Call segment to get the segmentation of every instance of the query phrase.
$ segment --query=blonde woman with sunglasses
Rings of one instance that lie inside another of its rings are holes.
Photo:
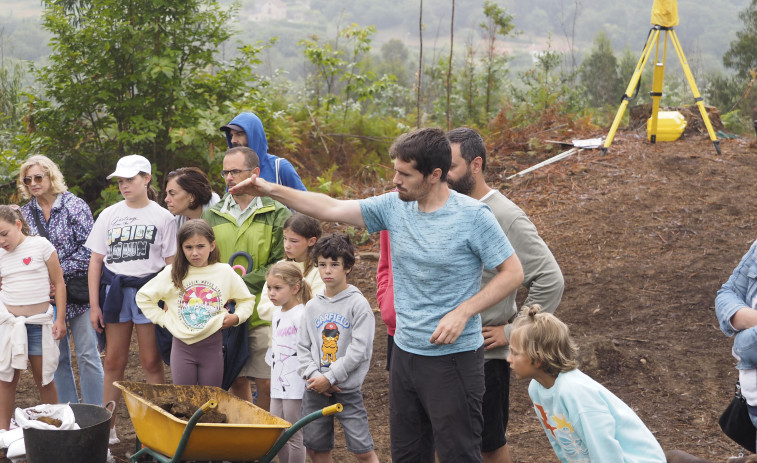
[[[53,161],[45,156],[37,155],[29,158],[22,164],[17,181],[17,187],[22,197],[30,201],[20,208],[32,234],[46,237],[56,249],[67,285],[66,321],[68,325],[68,331],[59,344],[60,354],[55,377],[59,402],[84,403],[99,405],[103,404],[103,368],[97,348],[96,334],[89,321],[90,307],[87,296],[74,292],[72,278],[86,279],[91,253],[84,245],[93,225],[93,216],[87,203],[68,191],[61,171]],[[74,343],[78,366],[81,396],[77,390],[72,364],[72,353],[70,347],[70,337]]]

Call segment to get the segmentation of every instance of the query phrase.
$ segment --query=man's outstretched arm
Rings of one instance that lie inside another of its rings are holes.
[[[333,198],[324,194],[306,191],[302,191],[269,182],[253,174],[249,179],[244,180],[229,190],[231,194],[248,194],[258,196],[268,196],[297,211],[320,220],[334,222],[342,222],[357,226],[365,226],[360,206],[358,200],[342,200]]]

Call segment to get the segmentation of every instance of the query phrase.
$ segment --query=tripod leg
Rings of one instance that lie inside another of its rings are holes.
[[[640,80],[642,72],[652,49],[652,44],[657,42],[659,35],[659,30],[655,29],[649,36],[628,86],[623,96],[622,100],[607,136],[602,149],[602,155],[606,154],[607,150],[611,144],[633,93]]]
[[[720,143],[717,138],[708,115],[701,96],[699,92],[687,61],[674,30],[671,30],[671,39],[677,54],[687,80],[707,130],[710,138],[714,145],[718,154],[721,155]]]
[[[656,143],[656,139],[658,124],[658,116],[663,87],[664,75],[664,71],[667,49],[667,37],[668,31],[665,30],[663,50],[661,61],[659,58],[659,40],[656,44],[652,91],[650,95],[652,98],[651,123],[648,132],[649,139],[651,143]]]

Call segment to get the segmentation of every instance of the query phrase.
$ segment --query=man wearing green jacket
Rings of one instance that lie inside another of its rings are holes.
[[[254,378],[258,395],[256,404],[268,411],[270,407],[270,368],[264,360],[271,338],[270,321],[261,320],[256,308],[265,280],[265,275],[269,267],[285,257],[283,242],[283,224],[292,213],[286,207],[270,198],[244,194],[234,195],[227,193],[221,201],[203,213],[203,218],[212,226],[222,261],[228,262],[235,252],[244,251],[253,258],[252,271],[247,273],[243,278],[250,291],[256,298],[255,310],[248,321],[250,357],[229,391],[244,400],[252,401],[249,378]],[[260,172],[258,155],[249,147],[233,147],[224,154],[222,174],[228,188]],[[248,266],[247,260],[239,256],[233,263]]]

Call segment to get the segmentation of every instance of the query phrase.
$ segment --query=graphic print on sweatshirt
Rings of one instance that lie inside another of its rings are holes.
[[[157,236],[157,229],[155,225],[142,225],[134,223],[138,218],[133,217],[122,217],[114,221],[108,231],[106,262],[110,264],[139,260],[149,260],[150,256],[150,245],[154,243]]]
[[[591,463],[589,456],[589,452],[580,436],[576,434],[573,425],[562,415],[555,415],[549,416],[541,405],[534,404],[540,416],[540,419],[545,428],[551,433],[557,444],[562,450],[565,457],[572,463]],[[553,426],[550,421],[555,424]]]
[[[322,346],[321,344],[322,357],[320,365],[323,367],[328,367],[338,359],[339,355],[338,350],[338,344],[340,332],[340,327],[343,329],[350,329],[350,323],[348,319],[342,315],[337,313],[325,313],[315,319],[316,328],[321,331]]]
[[[221,298],[218,291],[205,282],[188,285],[178,305],[179,318],[185,326],[191,329],[198,330],[203,329],[210,319],[221,310]]]

